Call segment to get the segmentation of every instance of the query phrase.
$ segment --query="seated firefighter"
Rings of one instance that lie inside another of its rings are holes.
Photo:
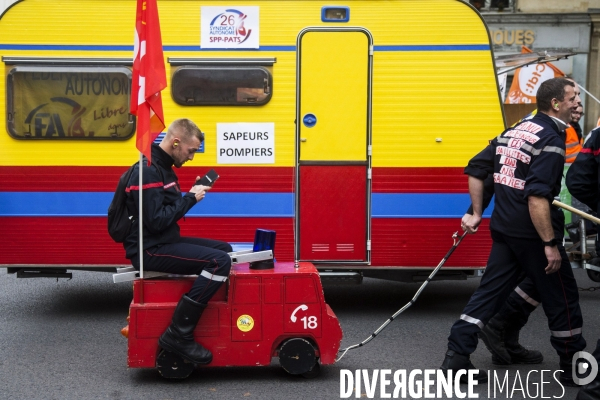
[[[186,275],[198,275],[189,292],[183,295],[176,307],[171,324],[159,339],[160,347],[196,364],[209,364],[212,360],[212,353],[194,341],[193,332],[209,300],[227,279],[231,268],[231,258],[227,253],[233,250],[228,243],[209,239],[186,237],[181,237],[178,222],[190,209],[204,198],[210,186],[194,185],[182,196],[177,176],[172,167],[180,168],[186,162],[192,160],[204,138],[203,132],[189,119],[178,119],[172,123],[160,145],[152,144],[152,164],[148,166],[145,159],[142,165],[143,171],[143,264],[144,270]],[[131,231],[123,245],[128,259],[136,269],[140,269],[138,235],[138,223],[133,223]],[[140,196],[138,163],[134,168],[127,187],[127,207],[137,215]]]

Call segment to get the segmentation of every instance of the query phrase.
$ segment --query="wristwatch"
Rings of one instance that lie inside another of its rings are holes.
[[[543,241],[543,244],[544,246],[553,247],[557,245],[557,240],[558,239],[554,238],[549,241]]]

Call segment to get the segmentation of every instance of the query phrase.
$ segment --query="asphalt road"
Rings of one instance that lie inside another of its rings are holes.
[[[440,365],[445,352],[449,330],[478,284],[478,280],[431,282],[416,303],[388,326],[377,338],[364,347],[348,352],[341,361],[332,366],[324,366],[319,377],[311,379],[287,375],[275,360],[270,367],[242,368],[208,368],[197,370],[186,380],[174,382],[161,378],[155,370],[128,369],[126,363],[127,341],[118,333],[124,325],[132,295],[131,284],[113,284],[109,273],[77,272],[71,281],[48,279],[19,279],[0,270],[0,399],[233,399],[237,398],[272,399],[340,399],[340,370],[366,370],[371,377],[375,370],[388,369],[393,373],[398,370],[435,369]],[[420,285],[366,279],[361,286],[325,288],[325,298],[339,318],[344,334],[342,348],[360,342],[411,299]],[[558,357],[551,347],[545,318],[542,311],[538,309],[520,335],[523,345],[539,349],[545,356],[544,363],[533,366],[511,366],[496,369],[482,344],[472,356],[473,363],[479,368],[492,371],[503,377],[507,373],[509,385],[518,389],[507,394],[507,389],[494,397],[520,399],[549,397],[573,399],[577,390],[560,387],[547,372],[541,385],[540,370],[557,370]],[[585,322],[584,333],[591,348],[600,334],[600,291],[580,291]],[[600,287],[600,283],[589,280],[583,270],[575,270],[580,288]],[[475,390],[481,399],[494,398],[486,386],[478,385]],[[378,382],[374,398],[379,398],[381,386]],[[519,391],[518,380],[530,391]],[[360,397],[368,399],[363,385]],[[386,392],[392,394],[394,387],[393,381]]]

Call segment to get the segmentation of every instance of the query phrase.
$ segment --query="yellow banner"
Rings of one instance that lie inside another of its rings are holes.
[[[111,72],[91,72],[79,67],[80,73],[74,66],[68,69],[50,68],[36,70],[16,67],[9,75],[8,99],[9,107],[9,132],[14,138],[29,139],[67,139],[74,138],[97,139],[124,139],[129,137],[135,132],[135,124],[129,113],[129,104],[130,84],[129,73],[126,68],[111,68]]]

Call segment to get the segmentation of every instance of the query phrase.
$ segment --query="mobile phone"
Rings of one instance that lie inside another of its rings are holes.
[[[214,169],[212,169],[206,173],[203,177],[196,181],[195,185],[212,186],[214,183],[219,177],[219,176]]]

